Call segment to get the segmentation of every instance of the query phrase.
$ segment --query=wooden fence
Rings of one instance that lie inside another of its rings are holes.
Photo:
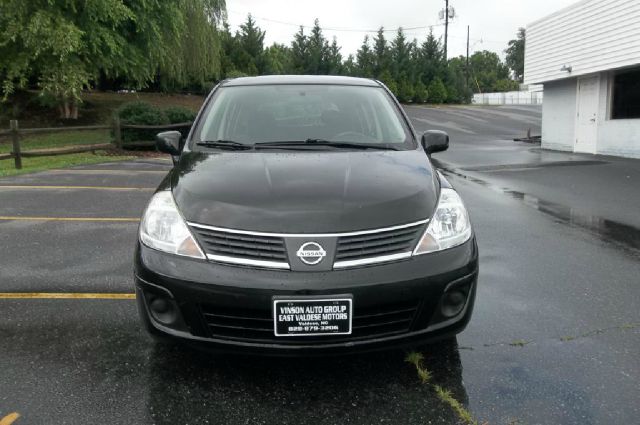
[[[123,143],[122,133],[124,129],[150,130],[163,131],[190,127],[193,122],[188,122],[164,125],[144,125],[122,124],[117,117],[111,125],[81,126],[69,127],[35,128],[20,129],[19,124],[17,120],[11,120],[9,130],[0,130],[0,139],[8,136],[12,144],[12,151],[9,153],[0,154],[0,160],[10,159],[14,159],[15,168],[22,169],[22,157],[37,157],[58,155],[87,152],[112,148],[136,147],[153,146],[153,142],[147,141]],[[23,135],[42,134],[47,134],[63,132],[86,131],[92,131],[94,130],[113,130],[113,141],[108,143],[79,145],[67,146],[62,148],[38,149],[27,151],[21,151],[20,141]]]

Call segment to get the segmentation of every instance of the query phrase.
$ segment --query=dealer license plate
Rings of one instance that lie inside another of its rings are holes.
[[[276,336],[311,336],[352,334],[352,299],[345,297],[335,298],[277,298],[273,300],[274,331]]]

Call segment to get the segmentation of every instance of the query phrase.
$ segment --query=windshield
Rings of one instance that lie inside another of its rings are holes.
[[[194,142],[225,140],[247,144],[321,139],[325,141],[384,145],[400,148],[415,148],[411,136],[397,109],[385,91],[381,87],[326,85],[256,85],[223,87],[218,90],[209,104],[195,133]]]

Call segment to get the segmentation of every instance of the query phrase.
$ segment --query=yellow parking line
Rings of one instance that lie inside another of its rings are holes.
[[[43,185],[0,185],[0,189],[8,189],[12,190],[19,189],[51,190],[97,190],[120,191],[152,191],[156,188],[146,187],[119,187],[97,186],[65,186]]]
[[[0,425],[10,425],[14,423],[19,417],[20,419],[20,414],[16,412],[13,412],[3,418],[0,418]]]
[[[141,220],[138,218],[99,218],[91,217],[93,218],[81,217],[48,217],[26,216],[0,216],[0,221],[7,221],[11,220],[24,221],[62,221],[85,222],[138,222]]]
[[[165,174],[169,172],[169,169],[163,170],[148,170],[126,169],[73,169],[69,170],[65,169],[53,169],[55,170],[50,170],[50,172],[62,174],[116,174],[114,175],[123,174]]]
[[[24,293],[18,292],[20,293],[0,293],[0,299],[135,299],[136,297],[135,293]]]

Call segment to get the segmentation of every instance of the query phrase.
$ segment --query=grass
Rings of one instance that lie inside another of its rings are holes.
[[[21,151],[26,151],[34,149],[55,148],[73,145],[79,145],[103,143],[109,143],[111,138],[109,130],[93,130],[89,131],[74,131],[55,133],[30,135],[24,136],[20,143]],[[3,139],[0,143],[0,153],[8,153],[12,151],[12,145],[9,140]]]
[[[452,395],[450,391],[444,389],[438,385],[433,385],[434,388],[439,398],[453,409],[464,423],[469,424],[477,424],[477,421],[475,421],[469,411],[456,399]]]
[[[419,378],[422,384],[428,384],[435,392],[440,400],[450,406],[455,412],[462,422],[469,425],[477,425],[478,423],[472,416],[470,412],[456,399],[452,396],[451,392],[432,382],[431,384],[432,376],[428,369],[423,365],[424,359],[424,354],[413,351],[407,354],[404,361],[413,365],[416,369]]]
[[[423,365],[424,356],[420,353],[415,351],[407,354],[405,361],[411,364],[415,367],[420,380],[424,384],[428,383],[431,379],[431,374]]]
[[[77,165],[92,164],[104,162],[109,162],[133,159],[129,156],[118,156],[108,155],[103,151],[98,151],[95,153],[83,153],[53,156],[29,158],[22,158],[22,169],[19,170],[15,169],[13,159],[9,159],[0,161],[0,176],[7,176],[30,173],[52,169],[63,168]]]

